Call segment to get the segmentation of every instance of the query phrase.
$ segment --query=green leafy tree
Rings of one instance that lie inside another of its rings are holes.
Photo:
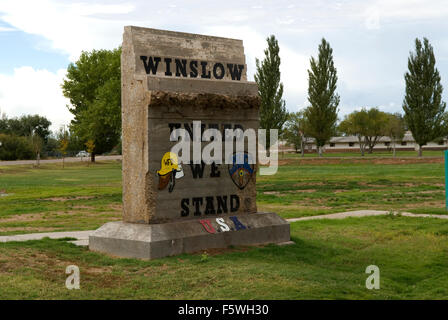
[[[63,93],[66,97],[70,99],[71,105],[69,109],[75,116],[71,123],[71,128],[82,144],[90,140],[94,141],[95,148],[91,153],[91,161],[95,162],[95,155],[110,151],[119,141],[121,130],[121,85],[120,60],[121,48],[111,50],[94,50],[91,52],[83,52],[76,63],[70,64],[67,70],[67,78],[62,85]]]
[[[357,136],[360,150],[362,157],[365,153],[366,143],[364,128],[367,126],[368,120],[367,111],[366,113],[365,110],[355,111],[345,116],[343,121],[339,125],[338,130],[346,135]]]
[[[29,142],[36,157],[37,165],[39,167],[42,151],[48,142],[51,133],[49,129],[51,122],[45,117],[37,115],[24,115],[20,117],[9,118],[3,113],[0,122],[0,133],[2,133],[10,136],[21,137],[25,137]],[[27,146],[27,144],[19,142],[19,146]],[[26,153],[14,153],[25,156],[29,153],[25,152]]]
[[[443,116],[446,105],[442,100],[443,87],[442,87],[440,74],[435,66],[436,62],[432,46],[426,38],[423,39],[423,43],[417,38],[415,41],[415,52],[411,52],[408,61],[408,70],[405,75],[406,89],[403,105],[403,109],[405,113],[405,120],[415,140],[419,146],[418,154],[422,157],[422,146],[429,142],[434,140],[443,135],[443,128],[442,124]]]
[[[367,120],[368,118],[367,126],[365,129],[365,137],[367,144],[369,154],[373,153],[373,149],[380,139],[387,134],[386,130],[388,122],[388,117],[386,113],[381,111],[377,108],[372,108],[367,111]]]
[[[34,135],[39,136],[45,143],[51,133],[49,129],[51,122],[46,118],[42,116],[36,115],[24,115],[19,118],[9,118],[4,114],[0,120],[0,132],[11,135],[30,137]]]
[[[304,128],[304,121],[303,112],[296,112],[288,114],[288,119],[285,124],[285,128],[284,130],[283,137],[286,141],[288,143],[293,146],[297,154],[300,151],[303,158],[304,154],[305,144],[307,139],[305,135]]]
[[[61,127],[58,133],[57,132],[57,137],[59,148],[58,148],[62,156],[62,166],[64,169],[65,162],[65,158],[67,154],[67,151],[69,143],[69,135],[67,131],[66,132],[65,127]]]
[[[42,154],[44,154],[54,156],[57,154],[58,150],[58,141],[53,134],[51,134],[48,139],[47,141],[48,142],[43,145]]]
[[[340,99],[338,94],[335,92],[337,87],[337,71],[334,65],[333,58],[333,51],[328,42],[323,38],[318,50],[319,51],[317,60],[312,56],[310,60],[310,70],[308,70],[309,77],[308,98],[311,105],[304,112],[307,133],[315,139],[319,154],[322,157],[322,148],[329,139],[335,134],[338,108]]]
[[[387,122],[385,130],[385,135],[389,136],[392,142],[393,154],[394,158],[396,155],[396,144],[397,142],[402,140],[404,136],[405,132],[405,125],[403,117],[401,114],[397,113],[393,114],[389,113],[387,115]]]
[[[42,116],[36,115],[25,115],[20,118],[21,123],[22,121],[23,133],[24,136],[36,136],[40,138],[44,142],[46,142],[51,132],[50,133],[49,126],[52,124],[49,120]]]
[[[36,166],[39,168],[41,155],[44,143],[43,144],[43,139],[37,133],[33,133],[30,137],[30,142],[32,146],[34,154],[35,154],[36,158]]]
[[[368,153],[373,153],[374,146],[377,144],[381,137],[386,135],[386,130],[388,122],[388,115],[377,108],[372,108],[368,110],[364,107],[359,111],[355,111],[345,117],[343,121],[340,124],[338,130],[348,135],[352,135],[357,136],[360,147],[361,154],[364,156],[366,148],[368,149]]]
[[[90,139],[85,143],[86,148],[88,153],[92,153],[95,149],[95,147],[94,140]]]
[[[279,46],[275,36],[272,35],[267,38],[268,48],[264,50],[265,58],[261,63],[257,58],[256,61],[256,67],[257,71],[254,77],[256,82],[258,85],[258,91],[261,98],[260,115],[260,126],[262,129],[266,129],[266,147],[269,151],[270,143],[270,129],[278,129],[281,136],[284,123],[287,119],[287,112],[285,106],[285,102],[282,98],[283,92],[283,85],[280,80],[280,65]]]
[[[14,135],[9,135],[0,133],[0,160],[24,160],[33,158],[33,147],[28,138],[20,136]]]

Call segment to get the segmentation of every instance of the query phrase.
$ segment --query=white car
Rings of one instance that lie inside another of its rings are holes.
[[[76,156],[77,157],[89,157],[90,155],[89,153],[83,150],[84,151],[80,151]]]

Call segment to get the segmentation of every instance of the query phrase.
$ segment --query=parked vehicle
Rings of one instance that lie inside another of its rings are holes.
[[[89,153],[83,150],[84,151],[80,151],[77,155],[76,153],[76,157],[89,157],[90,155]]]

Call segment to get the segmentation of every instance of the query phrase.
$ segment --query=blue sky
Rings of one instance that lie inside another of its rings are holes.
[[[255,68],[255,57],[262,58],[267,36],[273,34],[279,39],[282,77],[285,88],[284,96],[288,110],[296,111],[307,106],[307,72],[310,55],[317,55],[317,47],[322,37],[326,38],[333,48],[335,62],[339,75],[338,92],[341,97],[339,117],[363,106],[369,107],[378,106],[385,111],[400,113],[404,90],[403,74],[406,70],[409,51],[413,49],[415,37],[427,37],[433,45],[443,85],[448,88],[448,38],[445,34],[448,27],[448,8],[446,1],[436,0],[429,2],[421,0],[385,0],[363,1],[351,0],[329,1],[240,1],[230,0],[222,2],[200,0],[166,1],[54,1],[0,0],[0,111],[10,116],[18,116],[25,113],[37,113],[48,117],[53,123],[52,130],[70,122],[71,115],[66,108],[67,101],[62,95],[60,88],[68,63],[76,60],[82,50],[118,47],[121,42],[123,26],[131,25],[236,38],[244,41],[249,78],[253,79]]]

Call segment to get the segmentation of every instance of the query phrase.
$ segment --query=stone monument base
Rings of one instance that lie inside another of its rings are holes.
[[[197,252],[211,248],[225,248],[231,245],[254,245],[285,242],[290,241],[290,227],[288,222],[274,213],[256,213],[233,216],[216,216],[199,219],[157,224],[142,224],[119,222],[108,222],[94,232],[89,238],[89,250],[107,253],[115,256],[131,258],[152,259],[181,254]]]

